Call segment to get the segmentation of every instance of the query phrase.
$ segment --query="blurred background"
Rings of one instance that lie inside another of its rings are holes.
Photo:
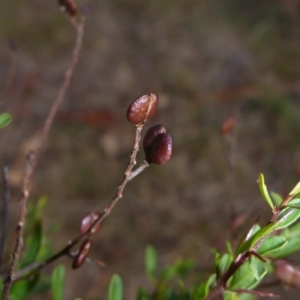
[[[134,141],[134,127],[126,121],[127,106],[140,95],[156,92],[160,99],[158,111],[154,118],[146,124],[146,129],[158,123],[163,123],[174,138],[174,155],[166,165],[150,167],[128,184],[122,198],[95,239],[91,256],[105,262],[106,267],[100,268],[92,264],[86,264],[76,271],[68,269],[65,298],[106,299],[109,281],[113,273],[119,273],[124,280],[126,299],[133,299],[138,286],[151,287],[144,270],[144,249],[149,243],[157,248],[160,266],[174,262],[178,257],[194,259],[201,270],[211,271],[213,256],[210,250],[213,246],[222,252],[227,239],[243,234],[259,215],[262,225],[270,215],[270,211],[260,195],[256,181],[260,172],[264,173],[269,188],[284,195],[299,181],[300,173],[300,30],[300,1],[296,0],[209,0],[161,1],[120,0],[84,1],[78,0],[78,5],[89,7],[81,56],[65,99],[56,118],[45,149],[36,170],[30,201],[35,202],[45,194],[48,198],[45,219],[45,230],[59,223],[59,229],[49,235],[54,250],[60,250],[69,239],[77,236],[82,217],[89,212],[102,210],[107,206],[123,176]],[[0,166],[9,165],[12,195],[10,227],[14,226],[14,219],[26,152],[36,146],[40,130],[60,86],[73,49],[75,32],[66,15],[60,11],[57,1],[28,1],[15,0],[0,2],[0,110],[11,113],[14,121],[0,133]],[[295,299],[295,292],[283,287],[271,289],[286,299]],[[230,117],[234,126],[228,134],[221,134],[222,126]],[[59,261],[70,267],[71,262],[67,257]],[[139,161],[144,159],[141,151]],[[300,264],[296,257],[293,263]]]

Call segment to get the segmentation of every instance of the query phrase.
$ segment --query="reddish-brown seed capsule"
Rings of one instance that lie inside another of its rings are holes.
[[[133,102],[131,104],[128,109],[127,114],[127,118],[129,122],[135,125],[136,125],[147,122],[153,115],[155,112],[157,108],[158,102],[158,98],[156,94],[152,94],[148,95],[144,95],[140,97]]]
[[[84,262],[85,261],[90,249],[92,245],[92,240],[89,238],[87,238],[82,244],[77,255],[74,259],[73,261],[72,268],[75,269],[79,268]]]
[[[143,140],[143,148],[146,155],[147,155],[155,138],[160,134],[166,133],[166,129],[163,125],[159,124],[156,125],[148,129]]]
[[[78,8],[76,3],[75,0],[60,0],[58,1],[61,8],[61,10],[62,10],[66,12],[71,16],[75,16],[78,12]]]
[[[96,213],[93,212],[88,214],[82,219],[81,224],[80,230],[82,234],[83,234],[89,230],[89,229],[96,220],[102,216],[102,214],[103,213],[99,212]],[[92,228],[91,233],[93,234],[99,231],[102,227],[102,222],[96,225],[96,226]]]
[[[300,270],[289,264],[285,261],[283,260],[279,260],[275,262],[275,273],[278,278],[284,283],[287,285],[297,287],[295,288],[300,288]]]
[[[153,163],[161,165],[161,164],[165,164],[171,158],[173,147],[173,140],[171,134],[167,133],[163,133],[156,136],[149,150],[146,154],[146,159],[149,163]]]
[[[223,124],[221,130],[221,134],[224,136],[228,134],[232,130],[235,125],[236,122],[234,118],[230,118],[226,120]]]

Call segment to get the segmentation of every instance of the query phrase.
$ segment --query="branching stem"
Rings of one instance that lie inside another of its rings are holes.
[[[42,130],[37,149],[36,152],[30,151],[27,157],[21,194],[19,202],[20,204],[20,212],[18,220],[16,242],[12,256],[12,260],[9,272],[4,281],[3,300],[8,300],[13,281],[17,279],[16,271],[19,258],[23,245],[23,233],[26,220],[27,210],[27,201],[29,196],[33,174],[37,163],[43,148],[45,145],[49,132],[58,109],[61,103],[64,98],[79,58],[82,45],[84,30],[85,18],[83,17],[79,23],[72,22],[76,29],[76,40],[72,55],[71,61],[65,73],[63,82],[51,107]]]
[[[40,263],[35,263],[18,272],[15,279],[18,280],[28,276],[36,273],[58,259],[63,256],[70,256],[71,249],[85,238],[92,234],[92,229],[98,226],[99,223],[103,222],[103,220],[109,216],[112,210],[119,200],[122,198],[124,189],[127,183],[143,171],[143,170],[150,165],[145,160],[136,170],[132,171],[136,163],[136,157],[139,150],[139,145],[141,138],[141,133],[144,124],[139,124],[141,125],[136,126],[136,131],[135,140],[132,152],[130,155],[130,160],[124,174],[124,177],[121,183],[118,185],[116,193],[111,200],[108,206],[104,210],[103,214],[99,218],[95,220],[91,227],[84,233],[70,241],[68,243],[65,247],[44,261]]]

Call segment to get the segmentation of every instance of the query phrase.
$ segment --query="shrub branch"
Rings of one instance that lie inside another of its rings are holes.
[[[58,109],[63,99],[70,84],[71,79],[78,61],[82,46],[84,31],[85,18],[83,17],[78,23],[71,19],[72,23],[75,27],[76,31],[76,40],[72,55],[71,61],[65,73],[63,82],[51,107],[43,127],[40,137],[38,146],[35,152],[31,151],[28,153],[23,182],[21,195],[19,200],[20,206],[20,212],[18,220],[16,242],[12,256],[12,260],[9,272],[4,282],[3,300],[9,299],[9,295],[13,281],[17,278],[16,274],[16,270],[19,258],[23,245],[23,233],[26,220],[27,210],[27,201],[29,196],[32,179],[35,168],[48,136],[49,132]]]
[[[139,150],[139,146],[141,139],[141,134],[144,124],[139,124],[136,128],[135,140],[132,152],[130,155],[130,160],[126,169],[124,175],[122,182],[118,185],[117,190],[115,194],[111,200],[109,204],[104,210],[103,214],[95,220],[91,227],[84,233],[73,239],[69,241],[67,245],[59,251],[44,261],[39,263],[34,263],[19,271],[16,275],[16,280],[22,279],[25,277],[32,275],[36,273],[58,259],[63,256],[67,256],[74,257],[74,254],[71,253],[71,249],[80,242],[87,237],[92,235],[92,229],[98,226],[103,220],[109,216],[112,210],[117,203],[123,196],[124,189],[128,182],[130,181],[142,172],[146,168],[150,165],[145,161],[135,170],[133,172],[133,168],[136,164],[136,157]]]

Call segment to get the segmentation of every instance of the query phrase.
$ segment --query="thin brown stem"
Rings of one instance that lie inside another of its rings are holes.
[[[99,218],[95,220],[91,227],[84,233],[78,236],[72,240],[68,242],[66,246],[52,256],[40,263],[35,263],[18,272],[16,275],[16,280],[18,280],[28,276],[36,273],[61,257],[66,255],[69,256],[71,249],[85,238],[88,236],[92,235],[93,228],[98,226],[103,220],[109,216],[112,210],[119,200],[122,198],[124,189],[127,183],[143,171],[143,170],[150,165],[145,161],[135,170],[133,172],[133,168],[136,164],[136,157],[139,150],[139,146],[141,139],[141,133],[144,124],[139,124],[141,125],[136,126],[136,130],[135,141],[133,147],[132,153],[130,155],[130,160],[126,169],[124,175],[122,182],[118,185],[117,190],[115,194],[108,205],[104,210],[103,214]]]
[[[0,272],[2,271],[4,264],[4,252],[7,234],[8,228],[8,223],[9,207],[10,191],[8,183],[8,167],[4,167],[2,171],[3,192],[2,202],[1,219],[1,229],[0,250]]]
[[[7,300],[10,292],[13,281],[17,278],[16,274],[16,270],[19,258],[23,245],[23,233],[26,220],[27,210],[27,201],[30,191],[33,174],[40,155],[47,139],[49,132],[58,109],[63,99],[70,84],[71,79],[78,61],[82,45],[84,30],[85,18],[82,18],[81,22],[76,23],[76,40],[70,63],[65,73],[63,82],[53,103],[43,127],[36,152],[30,152],[27,158],[27,161],[24,178],[20,200],[20,205],[21,205],[19,218],[18,220],[16,244],[12,256],[12,261],[9,273],[4,282],[3,300]]]
[[[36,163],[44,146],[49,132],[56,114],[59,107],[61,103],[65,96],[67,90],[70,84],[71,79],[78,61],[82,46],[82,42],[84,33],[85,18],[83,17],[81,22],[75,25],[76,31],[76,39],[71,61],[65,73],[63,82],[53,103],[43,127],[40,137],[39,144],[37,150],[35,163]]]
[[[33,152],[31,152],[27,155],[27,159],[26,163],[22,186],[22,190],[19,202],[20,206],[20,213],[18,218],[18,222],[16,230],[16,243],[12,255],[12,260],[9,272],[4,282],[3,300],[9,299],[9,295],[13,281],[15,280],[15,275],[20,254],[24,244],[23,237],[24,228],[26,220],[27,210],[27,202],[29,194],[30,184],[30,178],[32,174],[33,170],[33,162],[35,158]]]
[[[149,163],[145,160],[143,162],[138,168],[131,172],[130,176],[129,176],[128,180],[131,180],[139,174],[146,168],[149,167]]]

